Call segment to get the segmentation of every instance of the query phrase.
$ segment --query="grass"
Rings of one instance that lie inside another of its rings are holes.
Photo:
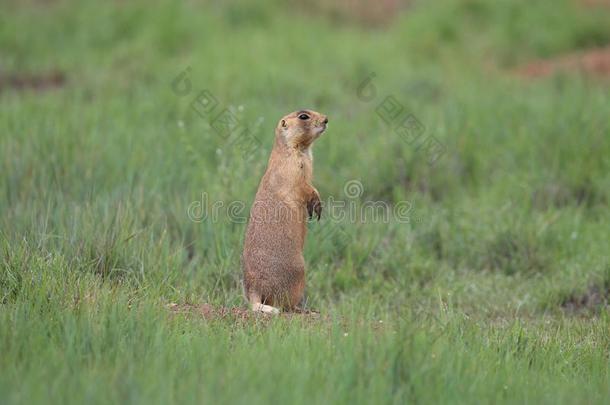
[[[521,64],[610,43],[609,10],[588,8],[575,1],[446,1],[412,3],[395,17],[379,15],[368,25],[366,9],[340,14],[342,6],[324,7],[322,2],[248,4],[244,2],[17,2],[6,4],[0,19],[0,397],[3,403],[183,403],[187,402],[254,403],[605,403],[610,392],[608,320],[610,163],[610,94],[607,80],[570,73],[534,80],[513,73]],[[239,282],[244,221],[230,220],[230,201],[244,202],[236,217],[246,216],[271,147],[273,128],[279,116],[306,106],[330,115],[330,128],[315,146],[315,183],[324,199],[346,200],[358,207],[376,200],[394,206],[408,200],[410,221],[331,221],[328,215],[311,225],[306,248],[308,304],[322,311],[322,318],[243,319],[234,315],[215,319],[169,313],[169,302],[245,307]],[[426,151],[402,140],[375,112],[386,96],[394,96],[445,147],[445,153],[431,166]],[[262,144],[247,156],[190,108],[194,98],[206,88],[222,107],[230,108]],[[20,74],[43,75],[54,70],[64,73],[66,84],[47,89],[17,88],[1,78]],[[216,219],[194,221],[186,214],[196,201],[223,202]],[[190,92],[182,96],[171,90],[174,79],[189,67]],[[374,99],[358,97],[358,87],[373,72]],[[343,186],[352,179],[363,185],[362,195],[348,199]]]

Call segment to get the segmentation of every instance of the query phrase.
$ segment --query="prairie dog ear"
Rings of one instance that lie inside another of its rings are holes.
[[[282,119],[280,124],[282,128],[286,128],[287,126],[285,120]]]

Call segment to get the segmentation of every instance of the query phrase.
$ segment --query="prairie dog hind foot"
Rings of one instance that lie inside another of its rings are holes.
[[[260,303],[253,303],[252,306],[252,310],[255,312],[259,312],[263,313],[276,315],[280,313],[280,311],[278,308]]]

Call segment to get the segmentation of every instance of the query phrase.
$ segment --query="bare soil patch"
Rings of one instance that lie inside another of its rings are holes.
[[[65,75],[59,71],[55,70],[39,74],[19,73],[0,73],[0,92],[10,89],[21,91],[27,90],[42,91],[49,89],[62,87],[66,81]]]
[[[376,1],[362,0],[338,0],[334,1],[322,0],[303,0],[293,3],[303,9],[303,11],[326,16],[336,23],[355,23],[361,26],[372,28],[381,28],[390,24],[402,10],[406,9],[411,2],[407,0],[380,0]]]
[[[562,302],[561,306],[564,311],[570,314],[583,314],[598,311],[609,306],[610,288],[607,286],[591,285],[583,294],[573,294],[568,297]]]
[[[172,303],[167,306],[172,314],[182,314],[199,316],[207,320],[212,320],[229,318],[244,321],[265,318],[273,318],[277,316],[284,318],[297,318],[320,319],[320,313],[312,310],[300,310],[289,312],[282,312],[278,315],[273,315],[262,313],[257,313],[243,307],[218,307],[208,304],[182,304]]]
[[[580,4],[586,7],[595,7],[610,8],[610,0],[579,0]]]
[[[534,61],[516,70],[518,74],[525,77],[538,78],[550,76],[556,73],[580,73],[586,76],[606,78],[610,79],[610,46],[607,47],[572,53],[554,58]]]

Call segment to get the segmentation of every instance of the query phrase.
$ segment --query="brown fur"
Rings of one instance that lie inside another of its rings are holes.
[[[313,164],[311,156],[311,145],[326,129],[327,117],[311,110],[302,110],[287,115],[280,120],[275,131],[275,142],[268,163],[267,169],[261,181],[250,213],[250,217],[246,232],[243,255],[244,289],[247,298],[255,311],[262,306],[270,306],[293,309],[301,302],[305,286],[305,266],[303,250],[307,230],[306,226],[307,216],[311,217],[315,213],[320,219],[321,209],[319,192],[312,186]],[[305,120],[298,118],[304,114],[310,118]]]

